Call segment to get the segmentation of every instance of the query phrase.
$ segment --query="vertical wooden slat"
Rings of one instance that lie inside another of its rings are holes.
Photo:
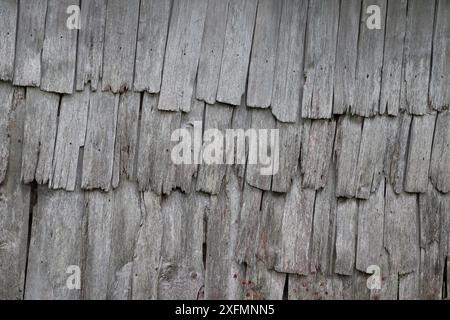
[[[450,113],[444,112],[437,115],[436,125],[432,149],[430,168],[430,178],[435,187],[440,191],[446,193],[450,191],[450,143],[449,145],[450,137]]]
[[[15,52],[16,46],[16,29],[18,17],[18,8],[19,0],[2,0],[0,3],[0,70],[0,80],[12,80],[13,76]]]

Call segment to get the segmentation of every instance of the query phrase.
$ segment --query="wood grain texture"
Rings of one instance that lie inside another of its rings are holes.
[[[65,0],[48,0],[47,13],[45,24],[45,35],[42,53],[42,69],[40,86],[42,90],[60,93],[73,93],[75,82],[77,37],[78,33],[78,29],[68,29],[67,24],[68,16],[66,12],[67,8],[71,5],[79,5],[79,1]]]
[[[433,142],[430,166],[430,177],[432,182],[437,189],[442,192],[447,193],[450,191],[450,168],[448,167],[450,164],[450,146],[448,142],[450,138],[450,114],[446,112],[444,113],[439,113],[437,116],[436,124]]]
[[[111,188],[112,178],[113,174],[114,148],[116,133],[119,100],[119,96],[108,92],[102,92],[98,91],[90,96],[87,128],[83,159],[82,188],[89,190],[98,188],[108,192]]]
[[[229,0],[209,0],[208,4],[200,55],[197,77],[197,81],[196,98],[204,101],[209,104],[215,104],[216,98],[219,80],[222,58],[224,47],[225,34],[229,4]]]
[[[24,133],[24,140],[22,156],[22,182],[29,183],[35,180],[40,184],[46,184],[52,176],[52,165],[57,129],[57,119],[60,100],[60,96],[56,94],[44,92],[34,88],[28,88],[26,91],[26,109]]]
[[[158,105],[158,109],[176,111],[181,110],[185,112],[189,112],[193,93],[197,69],[200,55],[202,38],[206,16],[208,0],[174,0],[171,16],[165,56],[160,98]]]
[[[333,87],[335,64],[335,58],[339,13],[339,2],[333,1],[319,0],[310,2],[308,8],[308,17],[305,46],[305,61],[304,70],[305,82],[303,90],[302,107],[302,117],[306,118],[319,119],[330,118],[332,113]]]
[[[47,0],[37,0],[33,1],[25,0],[20,0],[20,7],[18,19],[14,72],[13,81],[14,85],[27,86],[39,86],[41,82],[41,57],[44,40],[46,15],[47,11]]]
[[[273,89],[274,75],[277,51],[278,38],[283,1],[260,0],[258,5],[253,42],[253,46],[251,52],[247,93],[247,105],[251,107],[267,108],[271,105],[271,101]]]
[[[16,36],[16,29],[18,17],[19,0],[2,0],[0,3],[0,55],[0,80],[7,81],[12,80],[14,67]]]
[[[139,12],[140,0],[123,1],[119,0],[110,0],[107,5],[104,45],[103,58],[102,81],[102,91],[111,91],[114,93],[128,91],[133,85],[133,78],[135,65],[136,49],[136,42],[139,18]]]
[[[7,83],[1,82],[0,85],[0,184],[4,181],[8,165],[10,144],[11,137],[10,128],[10,117],[13,101],[14,90],[12,86]]]
[[[25,115],[25,94],[24,89],[16,89],[14,93],[13,103],[8,114],[10,119],[8,124],[12,138],[9,148],[10,150],[9,155],[8,174],[7,178],[0,186],[0,228],[2,231],[0,234],[0,298],[6,300],[19,300],[23,299],[24,293],[24,287],[26,272],[28,237],[30,204],[30,186],[21,184],[21,167],[23,132]]]
[[[139,23],[137,39],[134,90],[139,91],[147,91],[151,93],[157,93],[160,91],[162,71],[166,46],[166,43],[172,0],[152,0],[150,1],[141,1],[139,17]]]
[[[89,104],[89,90],[82,92],[63,96],[59,112],[58,124],[55,148],[52,167],[52,174],[49,183],[50,188],[55,189],[64,189],[68,191],[74,191],[76,183],[78,161],[80,156],[80,148],[84,147],[85,143]]]
[[[230,0],[225,35],[224,45],[217,95],[217,101],[234,105],[240,105],[242,97],[245,91],[250,56],[251,46],[253,39],[254,26],[256,17],[257,4],[257,0]]]
[[[303,67],[304,43],[306,27],[307,9],[307,1],[301,0],[284,0],[282,9],[277,48],[277,54],[275,64],[273,90],[271,100],[272,111],[274,115],[279,121],[286,122],[296,122],[300,112],[304,78],[302,77]]]
[[[85,85],[90,84],[91,89],[96,91],[99,86],[100,79],[102,74],[104,41],[106,18],[106,10],[107,0],[88,0],[81,2],[81,28],[79,31],[77,54],[76,85],[76,90],[82,91]]]
[[[358,202],[354,199],[345,199],[343,200],[338,200],[336,212],[336,245],[335,273],[342,275],[352,275],[354,271],[356,255],[356,249],[358,218]]]

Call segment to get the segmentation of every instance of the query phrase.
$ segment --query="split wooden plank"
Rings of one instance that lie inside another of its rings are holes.
[[[310,253],[313,224],[313,215],[316,191],[309,189],[302,189],[299,174],[294,180],[291,189],[287,195],[283,216],[281,232],[279,260],[275,266],[275,270],[279,272],[292,273],[296,273],[302,275],[306,275],[310,273]]]
[[[81,23],[79,33],[77,52],[76,89],[77,90],[83,90],[85,86],[89,83],[92,90],[96,91],[102,74],[103,52],[105,30],[106,18],[106,10],[107,0],[88,0],[81,3]]]
[[[114,158],[112,182],[112,187],[114,188],[118,187],[120,180],[124,178],[135,182],[135,166],[137,157],[138,137],[139,114],[141,98],[140,93],[128,92],[120,95],[118,114],[117,126],[114,149]]]
[[[64,189],[68,191],[74,191],[76,183],[78,161],[80,156],[80,148],[84,147],[85,141],[86,130],[88,119],[89,97],[89,90],[85,90],[84,92],[76,93],[72,95],[63,95],[61,102],[56,140],[55,150],[53,158],[52,173],[49,183],[50,188],[55,189]]]
[[[203,163],[201,164],[199,169],[196,190],[206,192],[212,194],[218,194],[220,191],[226,171],[226,165],[224,164],[226,160],[226,150],[225,146],[226,134],[227,129],[231,128],[231,125],[233,113],[233,107],[217,103],[215,106],[206,105],[205,112],[203,144],[202,151]]]
[[[67,20],[68,16],[66,12],[68,7],[72,5],[79,5],[79,1],[65,0],[48,0],[47,15],[45,23],[45,35],[42,53],[42,70],[40,86],[42,90],[60,93],[72,93],[74,89],[74,83],[76,67],[76,56],[78,29],[69,29],[67,25]]]
[[[225,185],[221,193],[217,196],[211,196],[211,208],[208,212],[207,218],[205,280],[205,299],[241,299],[243,292],[241,281],[245,275],[245,269],[243,265],[238,263],[235,259],[236,244],[238,233],[242,193],[237,176],[231,168],[228,168]]]
[[[357,67],[358,53],[358,42],[361,20],[361,0],[341,0],[340,11],[339,26],[337,40],[334,80],[334,97],[333,114],[343,114],[354,107],[356,91],[356,84],[355,80]]]
[[[313,229],[311,251],[310,268],[311,272],[316,272],[326,274],[331,274],[334,272],[333,268],[334,260],[336,221],[336,215],[337,199],[335,195],[335,164],[331,162],[329,178],[326,181],[324,188],[316,192],[316,198],[314,208]]]
[[[98,188],[105,191],[109,191],[111,187],[113,173],[114,151],[114,147],[115,141],[119,100],[119,96],[108,92],[102,92],[98,91],[90,95],[89,110],[83,161],[82,186],[83,189],[89,190]]]
[[[145,93],[142,104],[142,110],[139,141],[137,172],[137,178],[140,191],[146,191],[150,189],[158,194],[169,194],[176,184],[175,173],[176,171],[170,155],[176,142],[171,141],[171,136],[174,131],[180,127],[180,113],[162,111],[157,109],[158,101],[156,96]]]
[[[364,119],[357,167],[356,180],[356,197],[362,199],[369,199],[370,194],[376,191],[383,175],[384,163],[386,153],[387,137],[386,138],[388,121],[385,117],[378,116],[378,117]]]
[[[183,113],[181,116],[181,123],[180,128],[183,129],[188,130],[191,143],[194,143],[188,149],[190,153],[190,159],[189,163],[177,164],[175,170],[176,186],[186,193],[190,193],[195,187],[194,180],[198,173],[199,165],[194,159],[201,159],[201,149],[203,129],[203,123],[202,123],[205,110],[205,102],[193,99],[193,104],[189,113]],[[183,137],[183,139],[190,139],[187,137]]]
[[[274,167],[271,190],[275,192],[287,192],[290,188],[293,178],[296,174],[298,169],[300,155],[301,139],[302,129],[301,124],[290,124],[277,121],[276,126],[279,133],[279,138],[278,147],[274,146],[279,149],[279,161],[278,159],[279,166],[276,173]]]
[[[253,109],[251,112],[251,129],[255,130],[251,136],[249,142],[249,146],[247,162],[246,181],[249,184],[262,190],[271,190],[272,175],[279,166],[279,150],[280,144],[276,143],[279,138],[279,133],[276,129],[276,122],[270,110]]]
[[[402,82],[406,106],[409,113],[417,115],[424,115],[428,110],[428,98],[432,51],[433,30],[435,10],[435,0],[410,0],[408,3],[408,11],[406,33],[404,59],[404,81]]]
[[[7,81],[12,80],[13,76],[16,44],[16,30],[18,18],[18,10],[19,0],[2,0],[0,3],[0,55],[0,80]]]
[[[224,46],[225,34],[229,4],[229,0],[209,0],[208,4],[203,37],[199,62],[197,78],[196,98],[204,101],[209,104],[215,104],[219,80],[222,57]]]
[[[44,92],[35,88],[28,88],[26,92],[26,112],[24,132],[24,140],[22,158],[22,182],[29,183],[35,180],[40,184],[46,184],[51,179],[52,171],[52,165],[57,127],[57,120],[60,97],[58,94]]]
[[[441,196],[430,183],[426,193],[419,195],[420,236],[420,268],[419,293],[421,299],[442,299],[442,284],[444,280],[445,260],[447,253],[447,240],[445,236],[448,234],[448,227],[445,226],[446,214],[442,209],[445,205],[442,204]]]
[[[82,299],[88,299],[104,300],[107,296],[109,270],[110,256],[111,256],[114,200],[114,191],[104,192],[99,190],[85,191],[85,213],[87,222],[87,226],[84,237],[85,244],[84,257],[84,269],[83,273],[84,281],[82,289]],[[116,228],[120,228],[119,224]]]
[[[253,39],[253,33],[256,16],[257,4],[257,0],[230,0],[229,5],[223,52],[217,95],[217,101],[237,106],[241,104],[242,95],[244,94],[250,57],[251,46]]]
[[[444,112],[437,115],[435,132],[433,142],[430,169],[430,177],[432,182],[437,189],[442,192],[447,193],[450,191],[450,147],[449,143],[450,139],[450,112]]]
[[[19,86],[39,86],[41,81],[41,56],[44,40],[46,15],[47,11],[47,0],[36,0],[32,1],[20,0],[20,7],[18,21],[14,71],[13,84]]]
[[[363,0],[363,8],[367,8],[371,5],[376,5],[381,9],[379,13],[381,26],[381,30],[373,30],[364,26],[360,28],[360,32],[358,44],[358,54],[355,83],[356,85],[355,100],[352,109],[352,113],[363,116],[371,116],[379,113],[379,108],[381,84],[381,77],[383,62],[385,27],[387,0]],[[364,22],[370,14],[365,13],[362,18]]]
[[[409,134],[412,120],[412,116],[404,112],[395,118],[390,118],[388,128],[388,140],[386,160],[386,171],[389,175],[389,179],[390,183],[393,187],[394,191],[398,194],[403,191],[405,172],[409,139]]]
[[[141,194],[141,211],[142,221],[137,236],[134,251],[132,274],[132,299],[157,299],[157,294],[158,278],[160,263],[160,255],[162,243],[163,227],[163,218],[161,208],[161,199],[157,194],[150,191]]]
[[[405,174],[405,191],[410,192],[425,192],[427,189],[430,163],[436,117],[436,114],[428,114],[423,116],[414,116],[412,122],[410,133],[410,139],[408,153],[408,157]]]
[[[418,261],[420,255],[419,250],[419,236],[418,205],[417,196],[413,194],[402,193],[397,196],[390,184],[386,184],[385,203],[384,246],[388,251],[390,259],[391,273],[399,273],[403,275],[412,272],[417,271]]]
[[[10,115],[12,107],[13,102],[14,88],[9,84],[4,82],[0,82],[0,184],[5,180],[6,174],[8,166],[9,153],[11,136],[10,129]]]
[[[204,221],[209,205],[209,196],[201,193],[192,193],[189,195],[184,195],[176,190],[172,195],[163,201],[161,205],[164,219],[163,223],[164,229],[163,233],[158,288],[158,299],[188,299],[192,300],[198,298],[204,285],[204,268],[203,261]]]
[[[277,54],[275,64],[273,91],[271,99],[272,112],[279,121],[286,122],[296,122],[300,112],[304,79],[302,75],[303,70],[304,41],[305,37],[307,14],[307,5],[308,1],[302,0],[284,0],[282,9],[277,48]]]
[[[336,1],[319,0],[310,2],[308,8],[308,18],[306,35],[305,71],[305,82],[303,91],[302,106],[302,117],[307,118],[318,119],[331,118],[332,113],[333,91],[333,87],[335,63],[335,59],[340,3]]]
[[[286,279],[286,274],[277,272],[273,270],[268,270],[264,264],[260,261],[259,261],[247,268],[246,279],[244,282],[244,300],[282,300]]]
[[[355,196],[357,184],[357,163],[359,154],[362,131],[363,118],[350,116],[344,116],[339,119],[336,137],[335,151],[337,159],[337,177],[336,196],[351,198]]]
[[[162,71],[170,16],[171,4],[172,0],[152,0],[150,1],[142,1],[140,6],[139,23],[137,39],[134,90],[139,91],[147,91],[151,93],[157,93],[160,91]]]
[[[362,272],[367,272],[369,266],[375,265],[378,266],[382,266],[382,255],[384,251],[383,242],[384,216],[385,199],[384,198],[385,187],[383,178],[377,192],[372,194],[366,201],[360,201],[359,204],[358,215],[357,236],[356,269]],[[386,272],[388,270],[382,270]]]
[[[133,78],[135,63],[136,42],[139,18],[139,12],[140,0],[123,1],[119,0],[110,0],[107,5],[104,46],[103,60],[102,87],[102,91],[112,91],[113,93],[124,92],[133,87]]]
[[[12,137],[10,145],[8,172],[6,179],[0,187],[0,228],[2,231],[0,234],[0,298],[4,300],[19,300],[23,299],[27,256],[30,203],[30,186],[21,184],[21,166],[23,133],[25,113],[25,94],[24,89],[15,89],[12,105],[8,113],[10,121],[8,125]]]
[[[351,275],[354,273],[356,253],[357,230],[358,224],[358,202],[354,199],[343,199],[338,201],[336,215],[336,246],[335,273],[342,275]]]
[[[415,300],[419,299],[419,276],[418,272],[412,272],[407,274],[398,276],[398,300]]]
[[[160,97],[158,107],[161,110],[182,111],[189,112],[193,95],[195,81],[200,54],[204,26],[206,15],[208,0],[174,0],[171,16],[165,56]]]
[[[407,5],[407,0],[400,0],[396,1],[388,1],[387,10],[383,65],[380,101],[380,114],[388,113],[390,115],[397,115],[400,109],[400,98],[402,78],[403,56],[406,27]]]
[[[450,105],[450,93],[447,91],[450,84],[450,22],[448,18],[450,15],[450,1],[446,0],[438,0],[437,3],[435,27],[434,34],[433,45],[432,68],[430,84],[430,101],[431,105],[434,110],[441,110],[448,109]]]
[[[26,282],[25,299],[30,300],[40,299],[45,300],[67,300],[80,299],[80,290],[71,290],[67,285],[68,279],[73,270],[67,269],[71,266],[78,267],[80,272],[82,265],[83,235],[84,217],[84,192],[77,187],[76,192],[56,191],[50,190],[45,186],[38,186],[38,201],[33,216]]]
[[[259,217],[260,213],[263,191],[257,188],[255,188],[245,183],[243,189],[242,201],[240,215],[238,238],[236,248],[236,260],[241,263],[243,262],[249,265],[254,264],[256,259],[258,232]]]
[[[123,181],[120,185],[114,192],[111,234],[111,249],[109,261],[109,266],[107,292],[106,298],[116,300],[127,300],[131,299],[132,291],[132,269],[134,253],[138,231],[142,223],[142,216],[140,199],[140,195],[137,186],[134,182],[127,181]]]
[[[301,172],[303,175],[302,183],[304,188],[311,188],[316,190],[325,186],[328,180],[329,174],[329,169],[330,161],[332,157],[334,140],[336,131],[336,121],[332,120],[305,120],[303,123],[303,130],[301,148]]]
[[[264,108],[268,108],[271,104],[277,50],[278,38],[283,1],[259,0],[256,19],[253,43],[251,53],[247,92],[247,105],[251,107]]]

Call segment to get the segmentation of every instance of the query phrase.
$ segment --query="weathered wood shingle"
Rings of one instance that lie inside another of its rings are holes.
[[[16,29],[18,17],[19,0],[2,0],[0,3],[0,55],[0,80],[12,80],[13,76],[15,52],[16,46]]]

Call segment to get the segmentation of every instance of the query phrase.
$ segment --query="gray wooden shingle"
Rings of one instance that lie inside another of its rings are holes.
[[[119,100],[119,96],[108,92],[98,92],[90,94],[89,110],[83,161],[82,188],[89,190],[98,188],[108,192],[111,188],[113,172],[114,148],[115,141]]]
[[[450,191],[450,143],[449,145],[450,137],[450,113],[444,112],[437,115],[435,132],[433,142],[430,166],[430,177],[432,182],[437,189],[442,192],[447,193]]]
[[[220,73],[224,43],[228,9],[229,5],[229,0],[209,0],[208,4],[203,37],[199,62],[197,78],[196,98],[204,101],[209,104],[214,104],[216,101],[216,97]]]
[[[279,272],[294,273],[305,275],[310,273],[310,258],[311,239],[313,227],[313,215],[316,191],[309,189],[302,189],[300,177],[299,174],[294,180],[291,189],[287,195],[286,199],[280,236],[280,248],[278,261],[274,269]]]
[[[23,132],[25,113],[25,108],[24,89],[16,89],[12,106],[8,115],[10,115],[10,133],[12,137],[10,146],[8,172],[7,179],[0,186],[0,192],[1,196],[0,205],[0,241],[1,245],[0,252],[0,298],[6,300],[19,300],[23,299],[26,268],[28,239],[30,203],[30,186],[21,184],[21,160]]]
[[[176,170],[171,158],[171,152],[176,143],[171,140],[171,136],[174,131],[180,127],[180,113],[171,112],[159,110],[157,108],[158,101],[156,97],[150,94],[144,93],[141,118],[137,168],[137,179],[140,191],[146,191],[150,189],[158,194],[169,194],[176,184],[175,175]]]
[[[338,274],[343,275],[352,275],[354,272],[356,253],[357,230],[358,224],[358,202],[354,199],[344,199],[337,202],[336,217],[336,255],[334,271]]]
[[[18,21],[14,71],[13,84],[21,86],[39,86],[41,81],[41,55],[44,41],[45,25],[47,9],[47,0],[33,0],[35,1],[20,0],[20,7]]]
[[[284,0],[282,8],[278,39],[277,54],[275,64],[273,89],[271,102],[272,112],[279,121],[286,122],[296,122],[300,112],[304,78],[302,77],[303,67],[304,43],[306,26],[307,8],[307,1],[303,0]]]
[[[340,117],[338,124],[335,147],[337,172],[336,196],[351,198],[355,196],[357,184],[357,168],[362,132],[362,128],[363,118],[350,116]]]
[[[404,81],[402,81],[402,89],[407,109],[411,114],[422,115],[426,113],[428,109],[428,92],[430,76],[432,52],[433,28],[435,9],[435,0],[410,0],[408,3],[408,11],[406,31],[404,58]]]
[[[406,26],[407,0],[399,0],[397,1],[388,1],[385,32],[385,39],[383,65],[380,104],[380,113],[387,113],[390,115],[397,115],[400,109],[400,95],[403,66],[403,51],[405,38]]]
[[[333,114],[345,114],[350,108],[354,106],[356,84],[355,79],[357,67],[358,45],[358,39],[361,22],[361,10],[362,0],[341,0],[339,25],[337,40],[334,80],[333,86],[334,88],[334,97]],[[366,27],[362,24],[362,28]]]
[[[67,24],[68,16],[66,12],[67,8],[71,5],[79,5],[79,0],[48,0],[47,14],[45,24],[45,35],[42,53],[42,69],[40,86],[42,90],[60,93],[72,93],[74,88],[76,65],[76,53],[78,29],[68,29]]]
[[[50,188],[55,189],[64,189],[68,191],[75,190],[78,163],[80,154],[80,148],[84,146],[85,142],[86,130],[88,119],[89,97],[89,90],[69,95],[63,95],[59,113],[58,125],[54,155],[53,157],[52,172],[49,184]]]
[[[22,182],[29,183],[35,180],[40,184],[46,184],[52,176],[52,165],[57,129],[57,120],[60,97],[58,94],[44,92],[38,89],[32,88],[28,88],[26,92],[26,111],[24,131],[24,139],[22,157]]]
[[[112,182],[113,189],[119,185],[120,180],[125,179],[135,181],[135,166],[137,158],[138,146],[138,136],[139,114],[141,98],[140,93],[128,92],[120,96],[118,111],[117,128],[114,149],[114,160]]]
[[[257,0],[230,0],[225,36],[224,45],[217,95],[217,101],[234,105],[240,105],[245,90],[253,33],[256,16]]]
[[[256,19],[254,35],[250,61],[249,74],[247,85],[247,105],[251,107],[268,108],[271,104],[277,50],[278,38],[283,1],[259,0]]]
[[[329,166],[333,151],[333,146],[336,129],[336,121],[322,120],[306,120],[303,124],[303,130],[301,148],[301,171],[303,175],[303,187],[306,188],[320,189],[327,183]]]
[[[448,18],[450,15],[450,2],[447,0],[438,0],[437,3],[435,27],[434,33],[433,44],[432,67],[430,85],[430,102],[433,109],[438,110],[448,109],[450,105],[450,94],[448,88],[450,85],[450,22]]]
[[[96,91],[102,74],[103,60],[103,53],[106,18],[106,0],[89,0],[81,2],[81,28],[79,34],[77,52],[76,89],[77,90],[83,90],[85,85],[89,83],[92,90]]]
[[[244,300],[282,300],[285,285],[286,277],[285,273],[280,273],[273,270],[268,270],[262,262],[258,261],[257,263],[247,268],[244,290]]]
[[[391,273],[399,273],[403,275],[417,270],[419,258],[419,234],[418,205],[417,196],[413,194],[402,193],[397,196],[389,184],[386,184],[385,203],[384,246],[389,253],[391,270]]]
[[[12,80],[14,67],[16,36],[16,31],[18,16],[18,10],[19,0],[2,0],[0,3],[0,55],[0,80]]]
[[[155,93],[159,92],[161,84],[162,69],[163,65],[171,6],[172,0],[152,0],[150,1],[141,1],[138,32],[137,38],[136,59],[135,69],[134,90],[141,91],[147,91],[151,93]]]
[[[136,40],[137,36],[139,17],[139,12],[140,0],[134,0],[126,1],[118,0],[109,0],[107,6],[103,58],[102,91],[123,92],[133,87],[133,77],[135,65]]]
[[[352,109],[352,113],[363,116],[370,116],[379,113],[379,105],[381,85],[381,76],[383,61],[384,38],[386,27],[385,21],[386,17],[387,0],[363,0],[362,6],[364,10],[370,5],[377,5],[380,9],[380,17],[381,29],[372,30],[363,24],[360,30],[358,45],[358,55],[356,71],[356,76],[355,85],[356,83],[355,100]],[[363,14],[361,18],[364,22],[368,18],[369,14]]]
[[[0,82],[0,185],[4,180],[6,175],[8,164],[11,134],[10,133],[10,115],[13,101],[14,89],[9,83]]]
[[[203,145],[202,149],[203,161],[198,170],[198,177],[196,190],[214,194],[219,194],[227,168],[225,164],[226,156],[225,142],[227,129],[231,128],[233,109],[231,106],[217,103],[215,106],[206,105],[205,110],[204,131],[213,129],[214,130],[218,130],[217,134],[221,134],[223,138],[223,141],[217,140],[221,137],[216,135],[210,136],[203,135]],[[205,158],[211,159],[209,161],[216,159],[220,162],[216,163],[206,163]],[[221,146],[222,152],[221,156],[219,150],[213,146]]]
[[[429,114],[422,116],[414,116],[412,122],[410,132],[410,137],[407,162],[406,166],[404,186],[406,192],[425,192],[428,185],[428,181],[431,155],[436,118],[436,114]]]
[[[308,18],[306,34],[304,75],[306,79],[304,85],[302,103],[302,117],[316,119],[330,118],[332,113],[333,89],[335,62],[335,57],[337,37],[339,14],[339,2],[335,1],[319,0],[310,2],[308,8]]]
[[[196,73],[200,55],[203,32],[207,8],[207,0],[174,0],[171,16],[165,56],[160,97],[157,109],[189,112],[193,95]]]

